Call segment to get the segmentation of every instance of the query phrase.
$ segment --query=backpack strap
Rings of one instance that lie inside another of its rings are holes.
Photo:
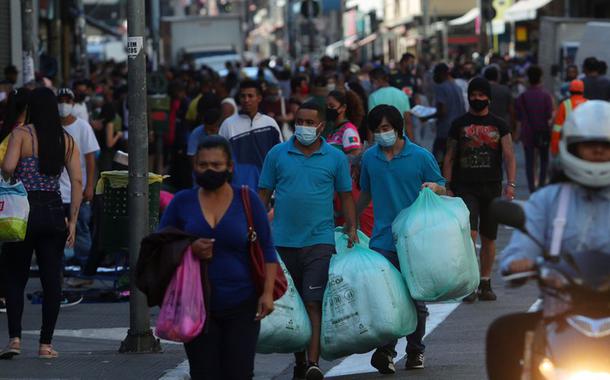
[[[571,195],[572,189],[571,185],[567,184],[563,184],[561,187],[559,198],[558,212],[553,222],[553,230],[550,251],[550,256],[556,257],[560,255],[563,236],[567,219],[567,212]]]

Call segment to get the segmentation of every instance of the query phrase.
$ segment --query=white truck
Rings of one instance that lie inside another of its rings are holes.
[[[585,58],[593,56],[610,63],[610,50],[608,46],[610,39],[610,23],[593,19],[577,18],[542,17],[540,21],[540,35],[538,57],[538,62],[545,74],[544,79],[546,88],[553,89],[556,82],[551,73],[557,73],[562,79],[568,64],[576,64],[581,69]]]
[[[244,40],[240,15],[219,15],[211,16],[165,17],[161,19],[161,37],[165,62],[177,67],[185,58],[189,61],[194,62],[197,68],[206,65],[217,71],[223,68],[226,61],[241,61],[244,49]]]

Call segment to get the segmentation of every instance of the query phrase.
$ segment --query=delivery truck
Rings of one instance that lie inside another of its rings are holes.
[[[213,17],[208,16],[164,17],[161,21],[161,34],[164,58],[166,63],[177,66],[186,60],[195,64],[196,68],[206,65],[218,71],[224,67],[226,61],[241,61],[244,49],[244,41],[240,15],[218,15]]]

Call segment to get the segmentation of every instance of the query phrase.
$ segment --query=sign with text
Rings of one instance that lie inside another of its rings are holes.
[[[129,59],[134,59],[137,57],[141,50],[143,46],[143,37],[139,36],[129,36],[127,42],[127,48],[126,46],[127,54]]]

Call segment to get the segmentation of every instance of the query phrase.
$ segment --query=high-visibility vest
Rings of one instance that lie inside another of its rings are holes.
[[[565,122],[574,109],[587,100],[585,99],[582,100],[584,101],[573,104],[571,97],[561,103],[559,111],[555,121],[551,135],[551,141],[550,150],[552,155],[556,156],[559,152],[559,143],[561,139],[561,134],[563,126]],[[563,108],[563,114],[561,113]]]

